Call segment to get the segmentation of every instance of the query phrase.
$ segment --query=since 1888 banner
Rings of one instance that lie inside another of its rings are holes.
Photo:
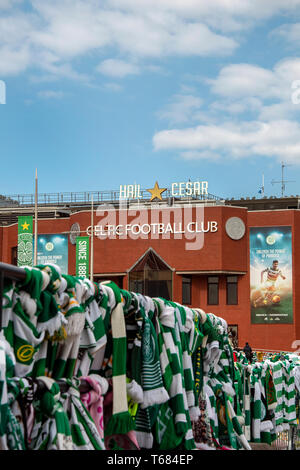
[[[76,239],[76,276],[84,277],[88,278],[89,276],[89,237],[87,236],[78,236]]]
[[[287,226],[281,226],[277,227],[254,227],[250,228],[250,284],[251,306],[251,322],[254,324],[280,324],[293,322],[293,301],[292,278],[292,238],[291,227]]]

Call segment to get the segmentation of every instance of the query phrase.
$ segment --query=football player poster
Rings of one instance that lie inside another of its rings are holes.
[[[280,226],[278,227],[254,227],[250,228],[250,290],[251,312],[251,322],[254,324],[260,324],[265,323],[272,324],[293,323],[293,302],[292,279],[292,235],[290,226]]]

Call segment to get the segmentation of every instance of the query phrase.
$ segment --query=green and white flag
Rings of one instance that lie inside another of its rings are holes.
[[[33,266],[33,216],[18,216],[18,253],[17,260],[18,266]]]
[[[76,237],[76,276],[81,277],[88,278],[89,276],[89,237],[87,236],[84,236],[80,237]]]

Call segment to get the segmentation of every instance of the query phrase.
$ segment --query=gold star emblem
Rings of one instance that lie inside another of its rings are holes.
[[[30,225],[31,224],[29,224],[25,222],[23,222],[25,223],[21,225],[23,229],[24,230],[28,230]]]
[[[159,188],[157,181],[153,189],[148,189],[146,190],[152,194],[150,201],[151,201],[156,198],[160,200],[162,200],[162,198],[161,194],[167,190],[167,188]]]

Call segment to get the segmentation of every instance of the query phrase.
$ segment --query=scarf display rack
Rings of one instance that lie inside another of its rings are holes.
[[[226,320],[197,308],[190,308],[162,298],[153,298],[121,289],[111,281],[96,283],[88,279],[62,274],[57,266],[49,264],[20,268],[0,263],[1,328],[0,341],[1,396],[0,449],[57,450],[145,450],[149,449],[164,450],[251,450],[251,443],[266,442],[271,445],[280,430],[296,426],[298,415],[297,403],[298,391],[298,364],[290,362],[287,357],[249,364],[242,353],[234,354],[228,338]]]

